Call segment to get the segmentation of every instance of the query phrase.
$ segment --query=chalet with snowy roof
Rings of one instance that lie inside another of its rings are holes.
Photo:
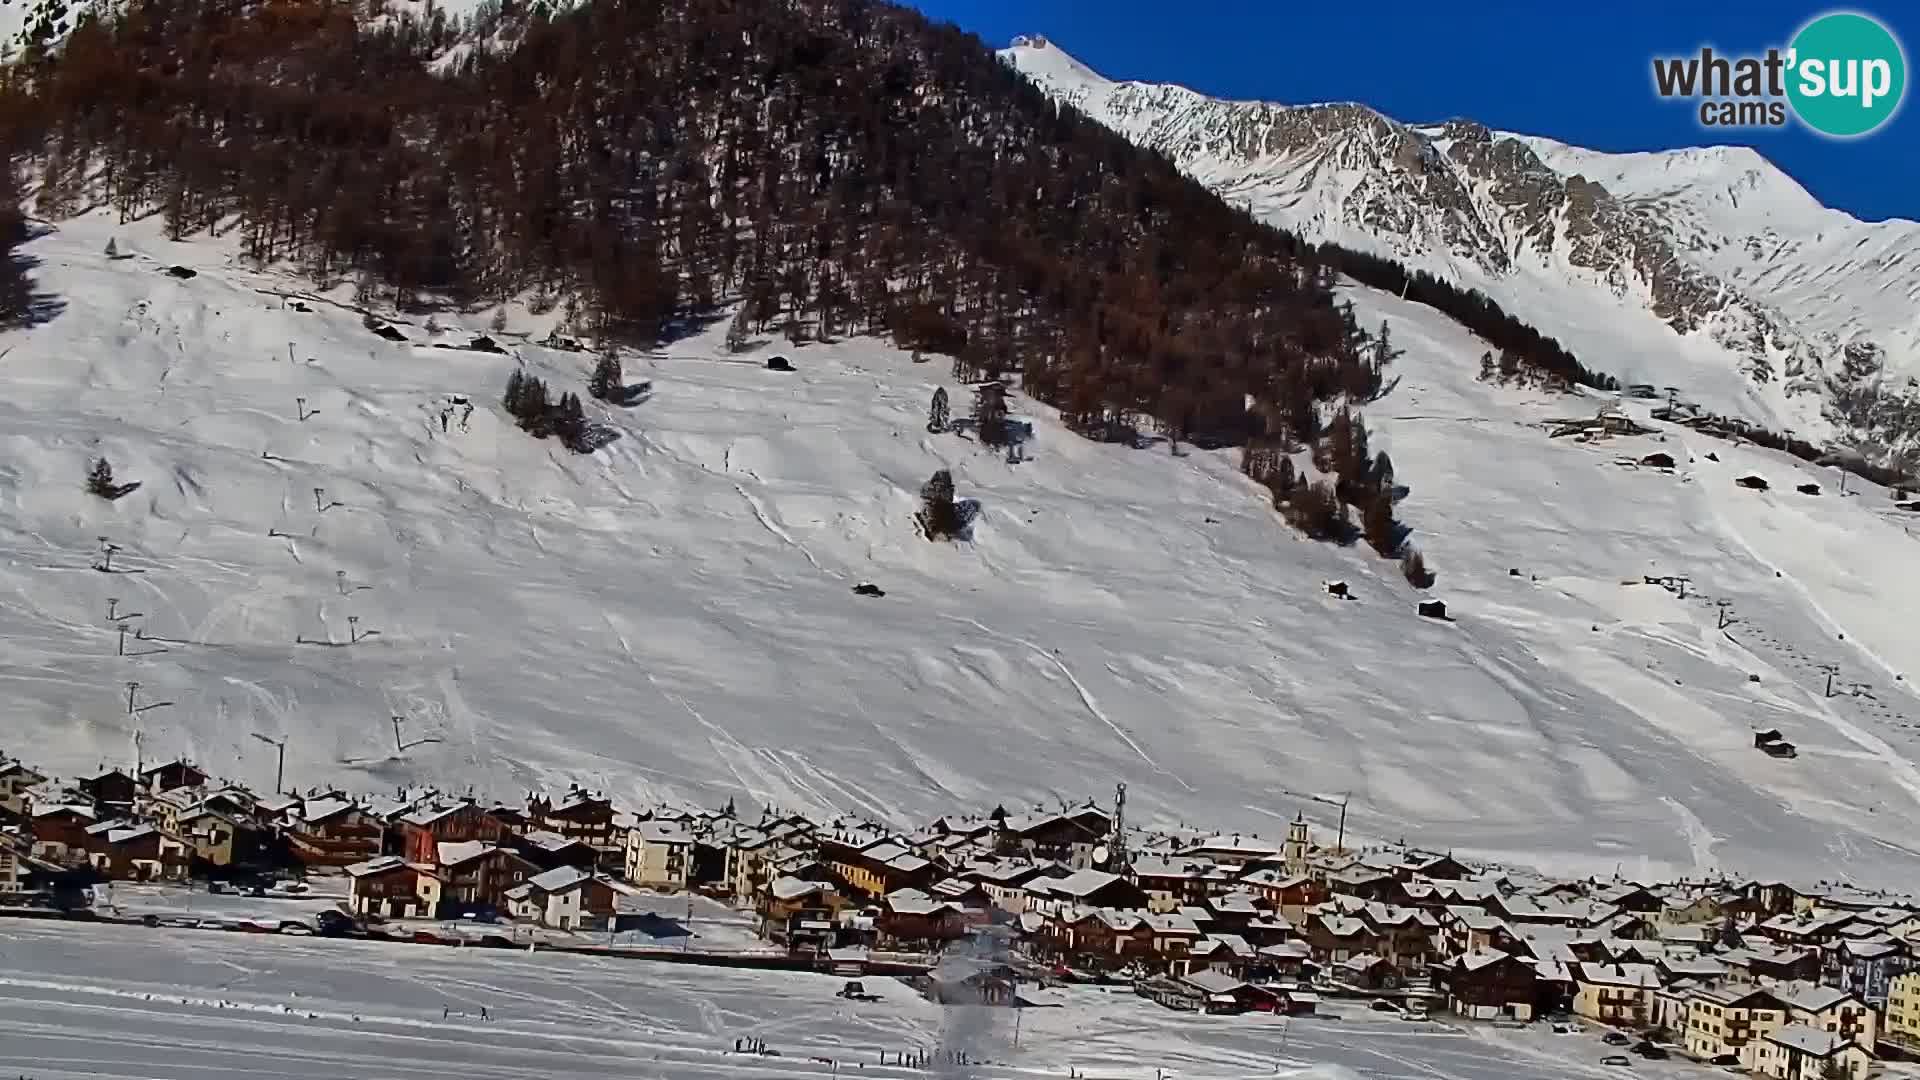
[[[930,861],[914,853],[896,838],[851,832],[819,835],[819,854],[832,873],[854,894],[876,899],[903,888],[923,888],[939,874],[938,868]]]
[[[431,802],[408,810],[398,816],[401,854],[410,861],[437,865],[442,845],[475,842],[498,846],[508,831],[501,821],[470,799]]]
[[[1489,951],[1513,951],[1514,933],[1500,917],[1474,906],[1454,905],[1440,910],[1436,917],[1440,925],[1442,940],[1441,948],[1449,955]]]
[[[1602,904],[1617,910],[1645,916],[1657,916],[1663,909],[1663,899],[1658,893],[1646,886],[1630,882],[1623,882],[1603,886],[1596,889],[1592,897]]]
[[[967,934],[969,926],[965,913],[957,903],[935,897],[919,889],[903,888],[882,898],[875,927],[880,947],[938,948]]]
[[[1432,912],[1422,909],[1408,908],[1377,902],[1368,902],[1349,897],[1337,897],[1308,911],[1309,925],[1315,916],[1322,916],[1320,924],[1323,928],[1333,924],[1325,917],[1356,919],[1364,925],[1370,946],[1367,951],[1385,959],[1402,971],[1411,972],[1421,968],[1435,955],[1437,942],[1441,939],[1439,920]],[[1316,934],[1309,930],[1308,939],[1313,942]]]
[[[0,756],[0,811],[17,819],[26,819],[31,813],[29,792],[36,786],[47,781],[47,777],[21,762]]]
[[[505,837],[504,843],[543,871],[569,866],[590,869],[597,867],[601,855],[596,849],[582,841],[549,830],[538,829]]]
[[[1168,969],[1177,972],[1186,970],[1186,961],[1191,955],[1193,948],[1204,936],[1196,924],[1189,917],[1176,913],[1148,913],[1142,917],[1152,937],[1154,952],[1164,958]]]
[[[1023,855],[1029,859],[1058,861],[1076,869],[1094,866],[1093,853],[1107,845],[1111,831],[1111,817],[1097,805],[1087,804],[1056,813],[1039,812],[1003,817],[997,822],[993,834],[994,851],[1001,855]]]
[[[1915,968],[1916,964],[1909,942],[1883,936],[1857,939],[1848,938],[1826,948],[1824,964],[1830,982],[1840,989],[1854,994],[1876,1009],[1885,1008],[1893,979]]]
[[[1028,883],[1029,909],[1048,914],[1070,908],[1103,908],[1132,910],[1144,913],[1147,908],[1147,896],[1138,886],[1118,875],[1099,870],[1083,869],[1061,878],[1038,878]]]
[[[1877,1043],[1879,1016],[1859,996],[1837,988],[1808,982],[1776,983],[1773,990],[1789,1007],[1792,1022],[1834,1034],[1867,1049],[1873,1048]]]
[[[131,812],[136,798],[141,790],[140,782],[121,769],[113,768],[78,781],[76,785],[80,791],[93,801],[99,814],[127,814]]]
[[[1776,1080],[1864,1080],[1875,1061],[1873,1051],[1833,1033],[1802,1024],[1792,1024],[1770,1033],[1753,1056],[1756,1074]]]
[[[204,793],[200,788],[179,787],[167,790],[145,800],[143,804],[143,815],[165,831],[178,833],[180,815],[199,804]]]
[[[445,841],[437,845],[433,865],[445,884],[442,891],[441,914],[505,912],[508,907],[506,896],[508,891],[538,873],[538,868],[510,849],[488,840]]]
[[[1207,896],[1210,874],[1217,866],[1208,859],[1157,855],[1138,855],[1133,858],[1130,868],[1134,882],[1148,895],[1150,910],[1163,912],[1176,910],[1180,907],[1198,903]]]
[[[761,828],[743,828],[737,830],[727,841],[727,859],[724,877],[725,892],[737,900],[747,900],[757,895],[759,891],[771,878],[772,855],[782,846],[780,840],[772,833]]]
[[[1000,909],[1015,915],[1027,912],[1031,898],[1028,887],[1041,879],[1067,877],[1072,871],[1061,864],[996,859],[992,860],[976,860],[961,867],[956,876],[962,879],[978,883]]]
[[[1246,890],[1263,899],[1269,907],[1290,919],[1298,920],[1308,908],[1327,899],[1326,891],[1310,877],[1271,867],[1262,867],[1243,874],[1235,882],[1235,888]]]
[[[351,912],[362,917],[399,918],[425,918],[434,916],[440,909],[445,881],[433,865],[410,862],[399,856],[379,856],[344,867],[349,885],[348,907]]]
[[[1178,855],[1188,859],[1201,859],[1227,866],[1243,866],[1253,863],[1281,860],[1283,843],[1277,841],[1264,839],[1255,834],[1232,833],[1209,836],[1181,848]]]
[[[1353,955],[1332,965],[1329,970],[1334,981],[1354,990],[1367,991],[1398,989],[1403,983],[1404,977],[1401,971],[1383,957],[1368,953]]]
[[[1066,907],[1048,916],[1046,939],[1053,955],[1075,969],[1099,973],[1116,971],[1136,961],[1157,967],[1163,960],[1155,950],[1156,936],[1143,910],[1127,911],[1108,908]]]
[[[1767,988],[1747,981],[1712,985],[1694,985],[1662,991],[1659,1021],[1680,1035],[1688,1055],[1707,1061],[1728,1057],[1736,1058],[1748,1069],[1753,1068],[1753,1051],[1765,1036],[1789,1023],[1789,1006]],[[1681,1002],[1677,1012],[1669,1002],[1675,997]]]
[[[1920,934],[1920,912],[1884,905],[1857,912],[1853,923],[1841,931],[1842,938],[1864,938],[1882,936],[1898,939],[1906,939]]]
[[[1253,984],[1238,976],[1216,969],[1201,969],[1176,978],[1178,982],[1196,990],[1199,996],[1199,1011],[1218,1014],[1231,1014],[1252,1011],[1282,1011],[1280,994],[1272,989]]]
[[[1821,968],[1821,955],[1818,949],[1776,947],[1762,938],[1749,936],[1741,947],[1721,950],[1716,956],[1733,969],[1751,978],[1782,980],[1811,980],[1818,978]]]
[[[1196,939],[1188,950],[1188,971],[1194,971],[1211,969],[1236,976],[1245,976],[1258,960],[1258,949],[1244,938],[1235,934],[1222,933],[1207,935]]]
[[[327,796],[305,800],[296,807],[284,832],[294,856],[307,865],[324,866],[343,866],[365,861],[383,852],[387,828],[385,822],[365,807],[337,792]]]
[[[600,793],[581,788],[576,785],[559,797],[529,794],[525,808],[525,817],[529,828],[556,833],[589,846],[599,852],[602,865],[611,869],[623,865],[625,857],[625,839],[615,827],[615,812],[611,799]]]
[[[1814,905],[1814,898],[1791,883],[1775,880],[1747,882],[1740,886],[1735,897],[1723,902],[1723,906],[1743,914],[1751,914],[1769,917],[1809,911]]]
[[[795,952],[817,952],[832,947],[837,940],[836,920],[850,903],[832,882],[784,876],[772,880],[757,900],[756,912],[760,918],[760,935]]]
[[[1662,927],[1699,925],[1720,922],[1726,914],[1724,903],[1729,894],[1718,888],[1699,887],[1669,890],[1661,898],[1661,907],[1654,915],[1655,924]]]
[[[1661,985],[1658,971],[1651,966],[1642,964],[1579,963],[1570,967],[1575,987],[1573,1006],[1574,1014],[1599,1023],[1623,1027],[1640,1027],[1647,1024],[1654,1008],[1654,998]]]
[[[1805,911],[1795,914],[1778,915],[1761,923],[1754,929],[1761,935],[1780,945],[1790,947],[1816,947],[1839,939],[1841,932],[1856,920],[1855,913],[1840,911]]]
[[[616,912],[616,888],[591,867],[561,866],[535,875],[504,893],[511,917],[559,930],[603,929],[609,925]]]
[[[29,832],[32,838],[31,854],[57,864],[70,866],[87,863],[90,840],[87,830],[99,822],[94,805],[65,804],[51,805],[36,806],[29,824]]]
[[[1375,957],[1379,942],[1378,934],[1363,920],[1324,907],[1308,913],[1301,933],[1310,949],[1314,960],[1323,966],[1339,964],[1355,956]]]
[[[1536,969],[1530,961],[1496,950],[1475,950],[1456,957],[1446,969],[1444,978],[1449,1010],[1470,1019],[1530,1021],[1538,1003],[1539,992]]]
[[[180,814],[176,820],[177,833],[191,848],[193,860],[200,865],[221,868],[259,865],[267,856],[269,835],[248,818],[225,810],[213,802],[204,800]]]
[[[163,831],[153,824],[117,821],[97,824],[87,829],[89,863],[96,872],[109,879],[135,881],[184,881],[188,876],[192,851],[182,838]]]
[[[624,874],[631,884],[645,888],[682,892],[688,887],[692,867],[695,838],[687,824],[657,819],[639,822],[627,831]]]
[[[205,785],[210,777],[204,771],[184,759],[178,759],[143,770],[139,775],[140,786],[148,795],[158,795],[180,788],[196,788]]]

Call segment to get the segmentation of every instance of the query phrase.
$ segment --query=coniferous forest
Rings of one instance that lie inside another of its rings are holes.
[[[1392,354],[1333,297],[1334,267],[1327,255],[1228,206],[1160,157],[1047,100],[970,35],[874,0],[704,0],[487,8],[466,26],[385,15],[359,4],[305,0],[135,0],[111,18],[84,16],[58,51],[30,53],[0,84],[0,129],[15,160],[43,178],[34,209],[55,219],[103,203],[126,218],[158,212],[173,236],[231,229],[251,258],[296,264],[321,282],[356,281],[364,299],[409,310],[490,304],[521,295],[571,314],[573,329],[608,342],[651,345],[740,308],[738,332],[806,340],[884,332],[906,348],[946,353],[967,383],[1012,377],[1087,437],[1246,446],[1255,465],[1321,443],[1331,416],[1379,395]],[[1349,540],[1345,504],[1361,513],[1366,537],[1388,555],[1398,546],[1388,485],[1338,447],[1319,455],[1338,475],[1304,490],[1312,505],[1287,514],[1314,534]],[[521,386],[511,396],[528,431],[578,442],[577,403],[550,405]],[[1295,490],[1250,467],[1284,509]]]

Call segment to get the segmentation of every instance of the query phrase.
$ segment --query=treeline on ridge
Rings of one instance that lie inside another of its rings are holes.
[[[125,218],[156,211],[175,237],[221,226],[252,259],[294,261],[322,282],[357,280],[365,296],[416,311],[440,303],[470,306],[528,295],[584,333],[647,345],[741,305],[743,330],[803,340],[886,332],[906,347],[949,353],[968,381],[1018,375],[1028,395],[1057,407],[1081,434],[1114,439],[1151,428],[1175,444],[1315,443],[1330,411],[1381,392],[1382,353],[1333,294],[1334,274],[1311,247],[1228,206],[1168,162],[1046,98],[971,36],[894,5],[857,0],[677,0],[647,4],[589,4],[564,14],[507,6],[461,28],[437,19],[360,19],[352,6],[308,0],[136,0],[108,18],[84,17],[57,52],[32,54],[0,82],[0,131],[43,177],[38,209],[57,218],[102,201]],[[516,414],[531,431],[571,437],[571,409],[525,395]],[[468,47],[442,62],[456,37],[513,39],[511,48]]]

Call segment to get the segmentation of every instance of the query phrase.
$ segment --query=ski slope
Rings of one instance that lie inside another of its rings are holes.
[[[321,297],[290,276],[240,267],[223,241],[166,242],[156,226],[82,217],[32,242],[40,284],[65,307],[46,325],[0,335],[0,699],[8,702],[3,748],[67,773],[186,754],[216,773],[271,787],[275,750],[250,736],[286,737],[288,781],[377,791],[416,781],[510,799],[541,784],[593,783],[625,802],[742,800],[905,825],[937,812],[1109,795],[1124,780],[1133,821],[1275,832],[1299,810],[1328,827],[1332,812],[1304,795],[1352,793],[1349,833],[1560,869],[1660,873],[1717,869],[1900,885],[1920,871],[1914,701],[1897,674],[1916,670],[1911,536],[1882,491],[1844,498],[1794,461],[1679,435],[1585,446],[1547,438],[1535,422],[1600,406],[1477,383],[1480,343],[1426,309],[1357,289],[1363,322],[1392,325],[1402,381],[1366,415],[1411,491],[1400,512],[1436,570],[1455,622],[1420,619],[1396,563],[1296,538],[1221,453],[1096,445],[1066,434],[1050,411],[1015,400],[1036,434],[1021,465],[923,425],[934,386],[967,400],[946,369],[867,340],[724,355],[720,328],[625,365],[652,395],[629,410],[587,404],[620,438],[584,458],[514,430],[496,404],[516,356],[558,391],[582,391],[592,356],[538,347],[553,319],[509,308],[503,354],[453,349],[491,321],[484,311],[430,342],[422,319],[399,321],[403,344],[370,333],[344,287]],[[930,544],[913,533],[918,487],[939,467],[980,507],[970,543]],[[88,458],[103,452],[134,492],[111,504],[81,490]],[[1751,748],[1753,729],[1776,726],[1803,751],[1784,763]],[[1822,697],[1827,661],[1877,696]],[[1673,475],[1615,465],[1658,449],[1681,461]],[[1633,584],[1647,574],[1690,576],[1698,598]],[[439,422],[450,395],[470,395],[472,416]],[[117,546],[111,574],[92,570],[103,535]],[[1769,477],[1767,494],[1732,486],[1749,470]],[[111,602],[134,632],[119,657]],[[1356,600],[1331,599],[1322,581],[1349,582]],[[763,368],[773,351],[791,356],[794,374]],[[1722,634],[1717,599],[1740,621]]]

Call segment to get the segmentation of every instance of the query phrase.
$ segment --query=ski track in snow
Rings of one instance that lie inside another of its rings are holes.
[[[1179,783],[1189,791],[1195,790],[1179,777],[1159,765],[1130,735],[1103,712],[1085,687],[1056,652],[1051,652],[1030,641],[997,633],[976,620],[968,619],[968,623],[990,636],[1003,638],[1021,645],[1059,670],[1073,688],[1086,713],[1107,727],[1143,761],[1154,769]]]

